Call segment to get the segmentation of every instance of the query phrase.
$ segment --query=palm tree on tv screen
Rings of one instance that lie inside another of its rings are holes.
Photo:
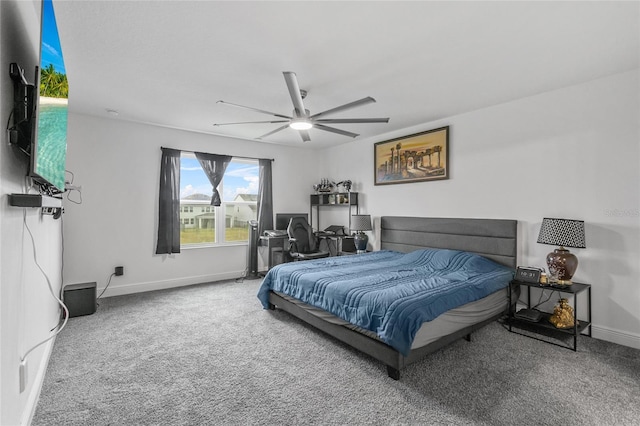
[[[56,71],[53,64],[50,64],[41,70],[40,91],[41,96],[57,98],[68,98],[68,83],[66,74],[63,74]]]

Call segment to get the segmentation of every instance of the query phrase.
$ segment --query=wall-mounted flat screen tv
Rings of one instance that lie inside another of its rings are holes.
[[[39,183],[45,186],[53,193],[64,192],[65,186],[65,174],[67,143],[68,87],[67,76],[52,0],[43,0],[42,7],[40,61],[39,72],[36,72],[36,82],[39,86],[36,91],[37,97],[36,120],[34,126],[34,133],[31,157],[30,175]]]

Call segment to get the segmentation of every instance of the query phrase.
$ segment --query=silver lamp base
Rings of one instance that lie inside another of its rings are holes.
[[[362,232],[356,232],[354,235],[354,244],[356,248],[356,253],[358,254],[365,253],[366,251],[368,240],[368,236]]]

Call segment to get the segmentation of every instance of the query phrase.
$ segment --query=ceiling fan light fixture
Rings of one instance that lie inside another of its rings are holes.
[[[289,125],[290,128],[297,130],[308,130],[312,128],[313,124],[309,121],[305,119],[300,119],[296,120],[292,120]]]
[[[371,103],[376,102],[374,98],[369,96],[355,101],[332,108],[312,115],[305,107],[303,100],[308,92],[300,89],[295,72],[283,72],[285,81],[293,106],[293,110],[290,116],[232,103],[221,101],[219,103],[249,110],[277,117],[277,120],[265,121],[236,122],[232,123],[218,123],[214,126],[237,124],[242,125],[264,123],[284,123],[279,127],[257,138],[261,139],[284,130],[288,127],[298,131],[303,142],[310,142],[310,134],[306,131],[312,128],[349,137],[356,138],[359,134],[332,127],[327,124],[351,124],[374,123],[387,123],[390,118],[325,118],[326,116]]]

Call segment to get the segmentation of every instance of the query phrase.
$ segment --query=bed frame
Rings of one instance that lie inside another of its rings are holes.
[[[498,219],[465,219],[402,217],[382,216],[381,221],[381,249],[386,249],[407,252],[422,248],[446,248],[473,252],[515,269],[517,249],[517,221]],[[309,313],[300,307],[271,291],[269,299],[271,309],[278,308],[289,313],[333,337],[382,362],[387,366],[387,374],[394,380],[400,380],[400,370],[406,366],[443,347],[460,338],[470,339],[470,334],[501,317],[502,312],[482,322],[469,326],[454,333],[443,337],[425,346],[411,350],[408,356],[404,356],[387,344],[342,326],[327,322]]]

